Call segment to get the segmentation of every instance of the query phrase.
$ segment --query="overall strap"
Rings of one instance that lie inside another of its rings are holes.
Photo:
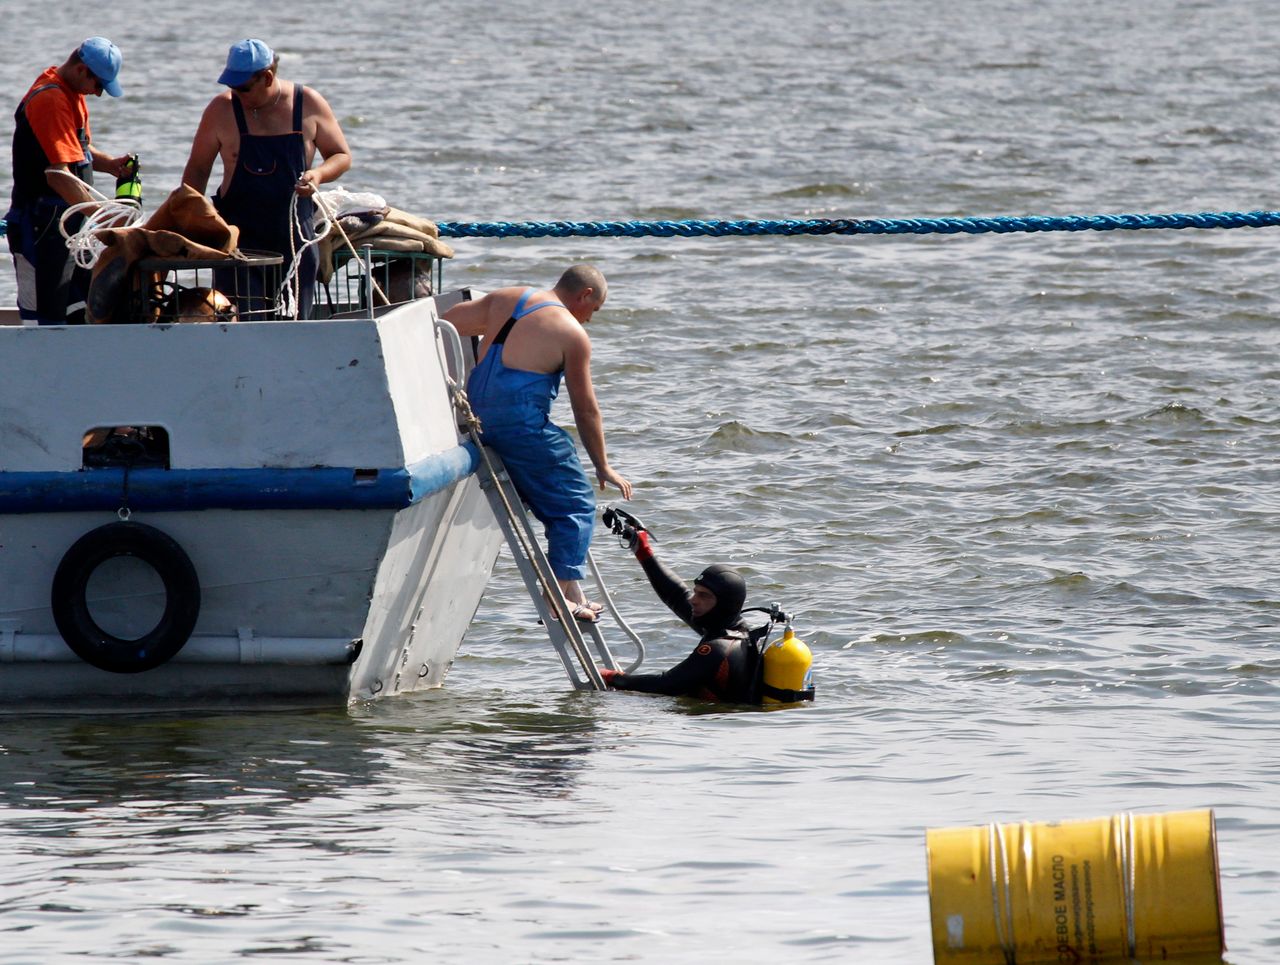
[[[527,288],[518,301],[512,313],[512,319],[518,319],[542,308],[551,306],[564,307],[558,300],[550,300],[526,307],[526,302],[535,289]]]
[[[510,316],[495,338],[492,344],[496,346],[504,344],[512,328],[518,319],[528,312],[522,310],[529,296],[535,290],[531,288],[526,288],[516,303]]]
[[[51,82],[35,88],[28,92],[19,104],[15,119],[20,114],[24,114],[27,103],[32,97],[46,90],[56,88],[60,88],[58,84]]]
[[[504,344],[507,337],[518,318],[513,314],[506,322],[493,341],[493,345],[500,345]]]
[[[526,288],[522,293],[512,311],[511,317],[513,320],[522,317],[525,313],[523,309],[529,297],[533,292],[534,288]]]
[[[492,345],[499,345],[504,344],[507,337],[516,321],[533,312],[545,307],[552,306],[563,307],[561,302],[554,300],[546,301],[526,307],[526,302],[535,289],[527,287],[522,294],[514,307],[511,315],[493,341]]]
[[[238,131],[241,136],[248,134],[246,121],[242,105],[238,97],[232,94],[232,104]]]

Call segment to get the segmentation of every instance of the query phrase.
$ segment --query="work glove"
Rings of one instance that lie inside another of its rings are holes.
[[[600,675],[607,685],[611,685],[614,678],[622,675],[622,672],[614,669],[606,669],[600,669]]]

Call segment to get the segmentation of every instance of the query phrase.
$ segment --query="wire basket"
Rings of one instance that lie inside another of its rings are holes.
[[[353,253],[349,248],[334,252],[334,272],[324,289],[329,315],[362,314],[432,295],[439,291],[442,283],[442,259],[424,252],[400,252],[367,247]],[[369,272],[365,271],[365,252],[368,252]]]
[[[142,258],[132,266],[130,318],[135,323],[222,322],[279,319],[276,303],[281,283],[282,256],[277,253],[241,250],[237,256],[213,259]]]

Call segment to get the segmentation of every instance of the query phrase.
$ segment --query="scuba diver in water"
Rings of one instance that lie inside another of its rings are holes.
[[[760,700],[756,683],[759,656],[756,645],[741,616],[746,597],[746,582],[736,570],[721,564],[709,565],[693,582],[692,591],[654,555],[649,534],[636,517],[610,506],[602,521],[621,537],[639,561],[654,590],[668,608],[702,636],[690,656],[662,674],[630,674],[612,670],[601,671],[609,688],[737,703],[756,703]]]

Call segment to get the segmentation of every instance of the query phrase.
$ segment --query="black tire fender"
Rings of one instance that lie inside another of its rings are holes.
[[[175,540],[157,528],[135,522],[114,522],[85,533],[67,551],[58,565],[52,584],[51,604],[54,620],[64,641],[81,659],[100,669],[115,673],[138,673],[156,668],[176,655],[188,641],[198,619],[201,599],[199,578],[189,556]],[[163,614],[154,628],[139,639],[122,639],[105,632],[92,617],[86,598],[87,586],[95,570],[106,561],[119,556],[133,556],[151,566],[163,581],[166,599]]]

